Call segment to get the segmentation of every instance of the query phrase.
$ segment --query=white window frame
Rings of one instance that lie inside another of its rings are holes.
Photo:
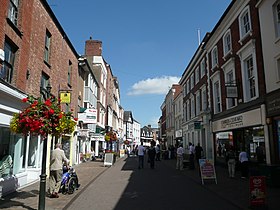
[[[222,103],[221,92],[221,88],[220,73],[217,71],[211,78],[212,82],[212,86],[213,104],[213,108],[214,114],[220,113],[222,110]],[[218,88],[218,89],[215,88],[219,87]]]
[[[240,41],[241,41],[246,38],[250,33],[251,35],[252,29],[251,18],[250,13],[249,6],[245,7],[244,9],[239,16],[239,27],[240,37]],[[244,18],[247,17],[248,17],[248,19],[246,23],[244,25]]]
[[[255,42],[252,40],[251,40],[239,51],[236,53],[239,55],[241,63],[242,83],[243,88],[243,92],[244,102],[248,102],[255,99],[259,97],[258,77],[257,70],[256,56],[255,47]],[[246,60],[251,57],[252,57],[253,61],[253,74],[255,81],[255,90],[256,96],[254,97],[250,97],[249,91],[248,76],[247,70],[246,67]]]
[[[224,34],[223,39],[223,47],[224,57],[228,55],[232,50],[231,32],[230,29]]]
[[[195,84],[197,84],[198,83],[200,79],[200,75],[198,74],[200,73],[199,70],[200,72],[199,67],[197,67],[195,71]]]
[[[212,67],[213,70],[217,65],[218,67],[218,50],[216,45],[212,50],[211,53]]]
[[[205,58],[203,58],[200,64],[200,76],[201,78],[205,75],[206,71],[206,65]]]
[[[278,0],[273,4],[272,8],[273,6],[273,14],[275,29],[275,36],[276,38],[280,38],[280,0]]]
[[[207,109],[207,94],[206,87],[203,87],[201,90],[201,94],[202,108],[201,106],[202,110],[202,111],[206,111]]]
[[[19,4],[19,0],[10,0],[9,8],[8,13],[8,17],[15,26],[19,25],[18,24],[18,12]]]
[[[194,88],[194,73],[192,73],[191,76],[190,81],[191,79],[190,83],[191,87],[190,86],[190,90]]]
[[[196,108],[196,115],[199,115],[201,112],[201,95],[200,90],[198,90],[195,95],[196,97],[196,102],[195,100]]]
[[[196,109],[195,104],[195,102],[193,94],[190,98],[191,104],[190,102],[191,110],[191,118],[194,118],[196,116],[195,111],[195,107]]]

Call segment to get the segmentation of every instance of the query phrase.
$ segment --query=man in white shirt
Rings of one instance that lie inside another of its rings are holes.
[[[181,144],[177,149],[177,158],[176,169],[183,170],[183,158],[184,150]]]
[[[143,168],[144,168],[144,162],[145,148],[143,145],[143,142],[140,143],[142,144],[138,146],[137,155],[138,155],[139,161],[138,169]]]
[[[193,145],[190,141],[189,143],[189,160],[190,164],[189,167],[190,169],[194,169],[195,168],[194,161],[194,156],[195,150]]]

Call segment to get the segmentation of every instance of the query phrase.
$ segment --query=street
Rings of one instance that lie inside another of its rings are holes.
[[[229,210],[244,209],[229,200],[222,197],[218,194],[201,185],[201,183],[194,180],[187,176],[188,169],[181,171],[175,170],[174,160],[168,160],[156,161],[156,169],[150,169],[146,160],[144,169],[138,169],[138,161],[137,157],[131,157],[126,159],[120,159],[101,176],[89,185],[87,189],[75,200],[69,203],[64,209],[72,210],[81,209],[112,210],[147,209],[159,210],[188,209],[225,209]],[[206,185],[216,185],[214,181],[209,180]]]

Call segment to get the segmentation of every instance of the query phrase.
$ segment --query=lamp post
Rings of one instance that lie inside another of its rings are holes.
[[[41,167],[40,184],[39,198],[38,209],[41,210],[45,210],[45,205],[46,187],[46,171],[47,147],[47,142],[48,136],[45,136],[43,142],[43,146],[42,163]],[[46,89],[41,88],[41,91],[40,91],[43,96],[45,100],[50,97],[51,90],[52,88],[49,82],[46,88]]]

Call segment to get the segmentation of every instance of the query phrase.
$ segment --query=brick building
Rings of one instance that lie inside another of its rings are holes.
[[[41,172],[42,138],[35,136],[32,137],[12,134],[9,129],[9,122],[14,113],[19,112],[24,106],[21,100],[28,95],[32,95],[36,97],[46,97],[48,87],[51,86],[51,95],[58,97],[60,93],[64,93],[71,94],[71,102],[66,104],[61,104],[64,111],[73,111],[75,116],[77,116],[79,91],[76,87],[81,77],[78,77],[78,55],[58,21],[45,0],[1,0],[0,21],[1,28],[0,29],[0,160],[8,155],[12,158],[13,166],[8,174],[7,171],[0,174],[1,181],[0,183],[2,191],[1,196],[13,191],[18,187],[22,187],[34,181],[37,181]],[[62,137],[61,141],[68,157],[72,161],[74,156],[73,149],[75,142],[75,137],[71,135],[67,135]],[[49,153],[55,142],[48,141],[48,158]]]

